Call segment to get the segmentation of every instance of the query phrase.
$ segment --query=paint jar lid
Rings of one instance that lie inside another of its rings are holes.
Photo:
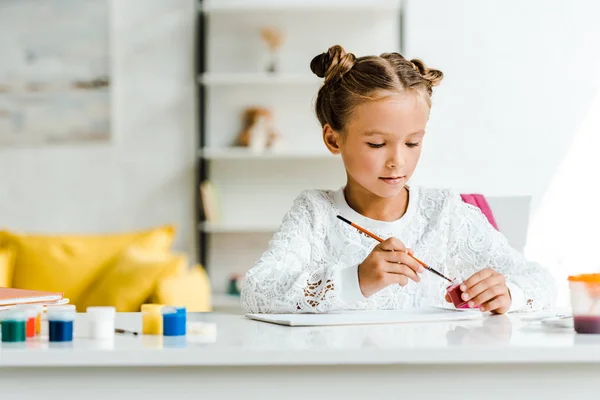
[[[586,274],[574,275],[568,276],[568,280],[572,282],[578,282],[591,283],[600,284],[600,273],[594,273],[590,274]]]
[[[91,306],[86,308],[86,313],[96,319],[114,319],[116,316],[116,311],[115,307],[107,306]]]
[[[165,306],[161,304],[143,304],[141,307],[141,311],[142,313],[155,314],[160,314]]]
[[[72,304],[69,304],[65,305],[56,305],[48,306],[47,309],[48,312],[54,311],[69,312],[76,312],[76,306]]]
[[[5,321],[26,321],[27,319],[27,314],[25,310],[17,308],[13,308],[3,312],[0,316],[0,320]]]
[[[14,308],[25,312],[27,316],[27,318],[36,318],[38,313],[36,309],[33,305],[28,305],[24,304],[22,305],[18,305]]]
[[[75,313],[71,312],[52,311],[54,312],[48,312],[48,321],[62,321],[66,322],[70,321],[74,321],[75,317]]]
[[[172,314],[185,315],[186,313],[186,308],[184,307],[166,307],[162,308],[162,314]]]
[[[75,305],[61,305],[57,306],[48,307],[47,313],[47,317],[49,321],[74,321],[76,313],[75,312]]]
[[[44,305],[42,304],[32,304],[28,306],[37,312],[39,314],[44,312]]]
[[[31,307],[26,307],[26,311],[28,318],[36,318],[38,314],[37,310],[35,308]]]

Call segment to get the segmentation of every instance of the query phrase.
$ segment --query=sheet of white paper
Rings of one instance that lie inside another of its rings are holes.
[[[317,314],[246,314],[246,317],[254,320],[288,326],[320,326],[343,325],[380,324],[407,323],[426,322],[473,320],[482,318],[482,313],[478,310],[467,310],[460,312],[453,310],[446,310],[439,308],[432,307],[426,308],[392,311],[358,311]]]

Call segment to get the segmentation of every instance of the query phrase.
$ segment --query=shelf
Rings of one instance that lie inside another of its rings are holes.
[[[338,158],[324,150],[296,150],[290,149],[274,151],[272,152],[268,150],[257,153],[243,147],[232,147],[230,148],[206,148],[201,151],[199,157],[210,160],[265,160],[315,159],[334,160]]]
[[[213,293],[211,297],[211,301],[214,309],[214,311],[233,310],[240,310],[241,312],[240,296],[231,295],[224,293]]]
[[[274,233],[280,228],[278,223],[254,223],[248,224],[249,223],[226,222],[204,222],[199,225],[199,229],[203,232],[208,233]]]
[[[281,85],[285,84],[292,85],[316,85],[322,81],[322,79],[310,74],[276,73],[271,74],[265,73],[206,73],[198,77],[198,82],[208,86],[224,86],[247,85]]]
[[[201,9],[205,12],[209,13],[216,12],[236,12],[259,11],[315,10],[316,11],[325,10],[362,11],[383,10],[396,11],[400,9],[401,5],[401,0],[204,0]]]

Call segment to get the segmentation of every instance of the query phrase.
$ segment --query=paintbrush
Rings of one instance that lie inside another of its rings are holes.
[[[140,333],[133,331],[117,328],[115,328],[114,331],[115,333],[122,334],[130,334],[136,336]]]
[[[354,223],[350,221],[339,215],[336,217],[348,224],[365,234],[376,240],[381,243],[385,240]],[[420,260],[414,256],[409,254],[409,255],[426,269],[442,278],[447,280],[452,283],[452,280],[448,278],[439,272],[434,269],[430,267]]]

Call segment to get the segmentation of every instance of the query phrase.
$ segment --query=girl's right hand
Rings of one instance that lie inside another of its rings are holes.
[[[411,257],[412,251],[406,247],[399,239],[391,237],[377,245],[362,263],[358,267],[358,276],[360,288],[364,296],[368,297],[386,287],[392,284],[407,285],[409,279],[419,283],[420,277],[417,273],[421,273],[425,270],[415,259]]]

